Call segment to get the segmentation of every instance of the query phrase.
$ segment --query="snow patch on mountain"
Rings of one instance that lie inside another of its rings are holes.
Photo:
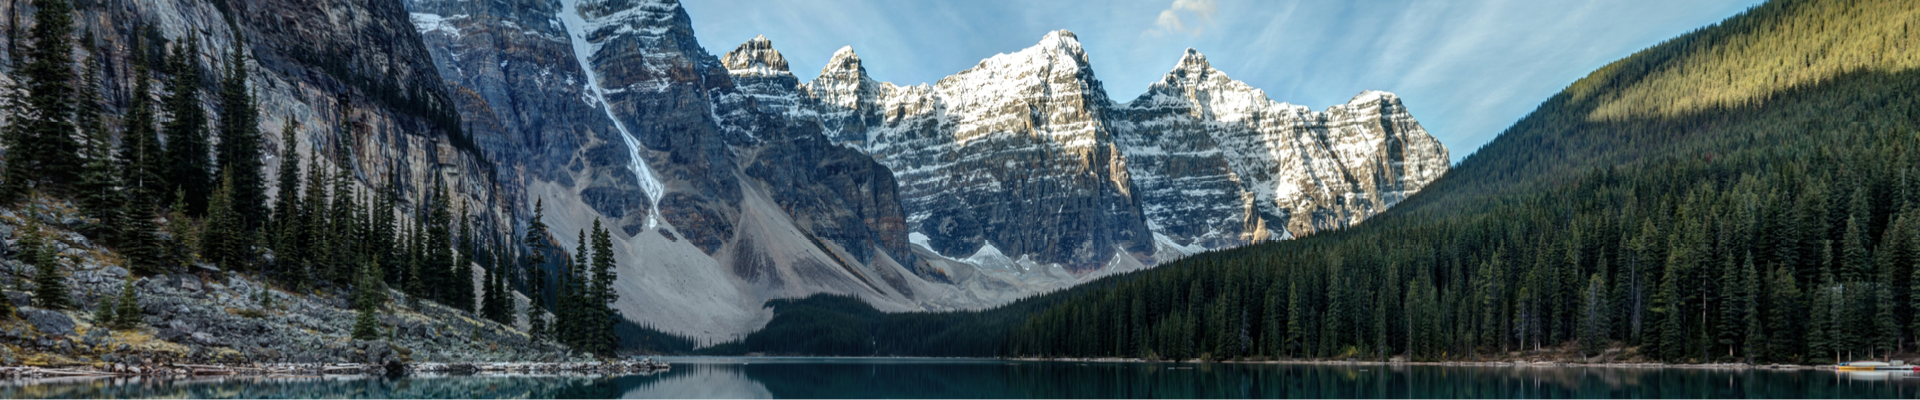
[[[647,229],[653,229],[658,225],[660,200],[664,194],[664,187],[646,164],[639,151],[640,146],[637,139],[629,132],[620,119],[615,117],[611,108],[606,105],[604,89],[599,83],[598,76],[590,61],[599,49],[599,45],[590,42],[586,32],[596,32],[607,24],[616,23],[622,18],[631,17],[637,12],[646,10],[645,6],[637,7],[589,22],[584,19],[579,9],[580,0],[565,0],[559,18],[568,33],[568,38],[574,50],[573,54],[585,77],[585,86],[595,106],[601,109],[619,132],[629,152],[630,167],[649,199],[650,207]],[[677,2],[668,5],[677,9]]]

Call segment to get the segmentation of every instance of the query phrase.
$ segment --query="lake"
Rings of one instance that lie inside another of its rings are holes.
[[[417,376],[393,379],[369,377],[282,378],[122,379],[0,381],[0,398],[319,398],[1017,398],[1908,398],[1920,393],[1920,377],[1907,373],[1861,373],[1803,370],[1719,370],[1583,367],[1506,367],[1048,362],[969,359],[825,358],[666,358],[675,365],[671,371],[648,375],[612,376],[541,376],[513,375]]]

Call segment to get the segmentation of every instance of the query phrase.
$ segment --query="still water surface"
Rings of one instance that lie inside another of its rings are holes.
[[[538,376],[516,375],[424,376],[401,378],[244,378],[159,380],[147,379],[0,381],[0,398],[789,398],[1914,398],[1920,391],[1920,377],[1909,373],[1838,373],[1830,371],[1722,370],[1550,367],[1367,366],[1056,362],[988,360],[831,358],[671,358],[674,369],[659,374],[620,376]]]

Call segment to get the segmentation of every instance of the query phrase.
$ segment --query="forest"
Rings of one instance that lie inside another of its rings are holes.
[[[1169,359],[1276,358],[1458,360],[1494,359],[1558,351],[1584,359],[1628,357],[1674,362],[1826,363],[1912,352],[1920,334],[1920,298],[1911,293],[1920,280],[1920,112],[1920,55],[1915,52],[1920,5],[1899,1],[1781,0],[1767,4],[1612,63],[1555,96],[1432,186],[1387,213],[1345,231],[1196,256],[1063,301],[1010,330],[1000,354],[1055,357],[1118,356]]]
[[[1671,362],[1821,363],[1882,357],[1915,350],[1920,338],[1920,268],[1920,73],[1920,5],[1903,1],[1776,0],[1616,61],[1569,86],[1416,196],[1354,228],[1209,253],[982,312],[889,314],[878,324],[809,324],[784,316],[829,312],[863,315],[815,297],[804,310],[785,303],[764,332],[810,333],[808,327],[870,338],[878,346],[797,348],[746,338],[743,350],[810,354],[967,355],[1033,357],[1132,357],[1150,359],[1338,359],[1481,360],[1541,356],[1594,360],[1651,360]],[[888,348],[904,335],[921,344]]]
[[[360,314],[351,332],[357,340],[383,336],[377,313],[430,300],[511,326],[521,313],[531,314],[533,338],[556,341],[587,353],[610,357],[625,344],[681,343],[685,340],[621,320],[609,305],[616,299],[610,233],[596,221],[592,232],[578,232],[580,247],[571,252],[551,246],[555,239],[536,214],[522,256],[512,254],[522,243],[487,243],[472,227],[481,205],[461,204],[438,175],[418,198],[404,198],[394,182],[361,181],[370,171],[356,171],[347,147],[309,144],[303,158],[298,123],[281,126],[277,170],[267,175],[259,105],[248,79],[249,55],[240,36],[218,65],[202,65],[199,37],[191,34],[169,41],[151,26],[135,27],[134,42],[119,55],[88,32],[75,32],[75,4],[64,0],[36,0],[27,42],[11,67],[13,80],[1,101],[0,138],[7,148],[4,170],[0,170],[0,203],[17,210],[47,201],[73,201],[88,218],[78,231],[116,252],[135,277],[187,273],[217,278],[226,274],[248,274],[287,292],[341,295]],[[359,76],[334,62],[317,67],[372,103],[423,119],[460,146],[472,146],[458,130],[457,117],[421,87],[400,91],[385,83],[394,79]],[[65,288],[65,276],[39,226],[27,225],[15,257],[34,268],[33,277],[12,285],[32,288],[34,305],[57,309],[76,308]],[[138,324],[138,317],[111,318],[139,312],[131,284],[117,300],[97,302],[97,313],[124,329]],[[131,92],[121,103],[105,98],[102,65],[132,65]],[[346,137],[357,135],[356,125],[344,120],[318,131]],[[535,299],[527,311],[517,306],[514,291]],[[256,296],[260,309],[273,310],[272,296]],[[10,302],[0,302],[0,318],[14,318]],[[406,304],[393,304],[389,289],[400,289]],[[342,94],[341,107],[352,107],[351,95]],[[274,197],[267,190],[269,177],[275,179]],[[642,339],[622,342],[621,332]]]

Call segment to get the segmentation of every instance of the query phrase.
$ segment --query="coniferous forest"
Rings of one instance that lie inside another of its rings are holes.
[[[536,338],[556,341],[586,353],[610,357],[622,344],[614,329],[623,321],[612,309],[614,275],[610,232],[596,224],[592,232],[580,232],[580,249],[570,252],[545,245],[555,240],[543,227],[526,238],[532,253],[514,254],[522,243],[492,243],[473,227],[478,211],[449,194],[448,183],[438,178],[416,198],[405,199],[395,182],[375,182],[354,164],[343,146],[328,147],[301,140],[297,123],[279,127],[279,164],[270,176],[262,159],[266,145],[255,89],[248,80],[249,52],[237,44],[215,66],[199,63],[203,50],[194,34],[169,42],[151,27],[139,28],[130,49],[116,53],[75,28],[76,9],[66,0],[35,0],[32,26],[3,105],[7,118],[0,127],[7,154],[0,176],[0,201],[15,209],[39,201],[72,201],[89,220],[78,231],[121,255],[133,278],[170,274],[245,274],[290,292],[340,294],[361,316],[351,329],[355,339],[374,339],[393,334],[375,317],[394,308],[388,289],[399,289],[409,303],[430,301],[510,326],[524,312],[537,321],[556,320],[556,326],[536,325]],[[37,225],[28,226],[16,257],[34,267],[35,305],[51,309],[77,308],[66,292],[65,275]],[[378,102],[429,120],[433,129],[448,130],[457,147],[473,145],[458,132],[457,113],[426,99],[424,91],[357,87]],[[131,92],[124,104],[110,104],[103,94],[103,65],[132,65]],[[100,302],[101,315],[127,314],[112,324],[123,329],[140,323],[131,280],[122,300]],[[638,325],[627,329],[678,346],[681,340]],[[514,291],[535,297],[531,313],[516,306]],[[340,120],[334,134],[352,136],[356,125]],[[271,296],[260,295],[261,309],[272,309]]]
[[[853,348],[784,346],[749,336],[736,351],[784,351],[793,353],[935,355],[958,351],[977,356],[1196,358],[1483,360],[1553,354],[1584,359],[1639,359],[1678,362],[1830,363],[1920,350],[1920,188],[1920,5],[1904,1],[1780,0],[1650,48],[1606,66],[1557,94],[1421,193],[1355,228],[1206,254],[980,313],[878,315],[849,334],[878,344]],[[863,307],[814,298],[774,307],[859,317]],[[764,332],[847,329],[776,318]]]
[[[1074,296],[1018,325],[1000,350],[1009,355],[1227,359],[1245,357],[1453,360],[1503,358],[1515,351],[1571,350],[1581,358],[1627,349],[1646,359],[1680,362],[1818,363],[1883,357],[1920,348],[1920,298],[1911,294],[1920,281],[1920,69],[1920,7],[1908,1],[1773,1],[1614,63],[1567,88],[1419,195],[1354,229],[1194,257],[1172,266],[1121,278],[1112,287]]]

